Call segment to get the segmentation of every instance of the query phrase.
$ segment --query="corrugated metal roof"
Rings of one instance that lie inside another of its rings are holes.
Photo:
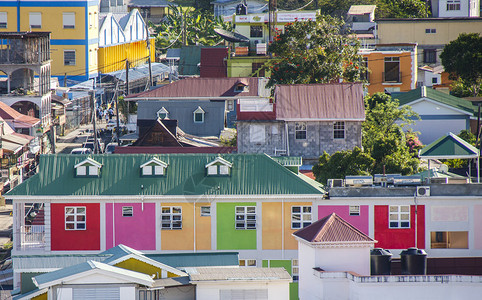
[[[258,78],[253,77],[247,78],[186,78],[160,87],[156,89],[129,96],[128,98],[135,98],[174,97],[225,97],[227,98],[249,96],[258,96]],[[248,83],[249,87],[249,91],[238,92],[234,92],[235,84],[241,79],[245,79]]]
[[[475,106],[468,100],[456,97],[434,89],[425,87],[419,87],[419,88],[403,93],[397,93],[392,95],[392,98],[400,100],[399,101],[400,106],[405,105],[410,105],[411,102],[424,98],[430,99],[466,112],[472,116],[476,114],[477,111]]]
[[[363,88],[361,83],[340,83],[338,84],[310,84],[288,85],[278,85],[275,89],[276,113],[278,120],[314,119],[323,120],[365,120],[365,112],[363,96]]]
[[[7,121],[12,120],[16,123],[23,123],[27,125],[33,126],[39,123],[40,123],[40,119],[22,114],[18,112],[17,111],[6,104],[2,102],[0,102],[0,117]]]
[[[208,268],[198,267],[187,270],[192,281],[204,281],[227,280],[275,280],[291,280],[291,277],[287,271],[283,268],[244,268],[240,267],[230,268]]]
[[[148,257],[159,262],[176,268],[197,267],[225,266],[239,266],[239,261],[238,252],[199,252],[195,253],[183,253],[161,254],[144,254]]]
[[[171,6],[169,5],[178,6],[176,3],[164,0],[127,0],[127,4],[128,6],[137,7],[168,7]]]
[[[189,276],[181,276],[183,277],[178,277],[166,278],[154,280],[153,288],[160,287],[170,287],[179,286],[190,285],[190,281]]]
[[[352,5],[349,10],[348,13],[348,15],[361,15],[370,13],[374,13],[375,9],[376,9],[376,5]]]
[[[263,154],[126,154],[80,155],[57,154],[40,156],[39,172],[10,191],[6,196],[23,195],[101,195],[166,195],[247,195],[270,194],[324,194],[324,190],[306,182],[300,174],[295,174],[276,162],[268,156]],[[75,177],[74,166],[87,158],[88,156],[103,165],[99,177]],[[155,157],[169,164],[165,176],[155,177],[141,177],[140,165]],[[231,171],[229,176],[207,176],[205,165],[215,160],[219,156],[233,164]]]
[[[448,133],[447,135],[440,138],[423,148],[419,153],[419,157],[424,158],[465,158],[477,158],[479,153],[478,149],[471,145],[461,138],[452,133]]]
[[[329,243],[338,242],[375,242],[374,240],[340,217],[334,213],[325,217],[308,226],[293,233],[293,235],[313,243],[321,243],[325,242]]]
[[[102,261],[112,256],[112,254],[95,254],[91,255],[75,254],[76,255],[71,254],[69,255],[18,255],[12,256],[13,263],[16,270],[26,270],[55,269],[59,269],[67,267],[91,260],[96,261]]]

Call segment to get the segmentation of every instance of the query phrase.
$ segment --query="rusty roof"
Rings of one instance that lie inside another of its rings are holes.
[[[374,240],[343,219],[334,213],[325,217],[308,226],[293,233],[293,235],[312,243],[325,243],[348,242],[375,242]]]
[[[361,83],[331,83],[329,84],[312,84],[280,85],[276,86],[275,91],[276,112],[278,120],[350,120],[365,121],[365,112],[363,96],[363,88]]]
[[[20,113],[6,104],[2,102],[0,102],[0,117],[4,119],[6,121],[12,121],[14,122],[16,127],[31,127],[35,125],[40,122],[40,119],[26,115]]]
[[[187,78],[165,85],[153,90],[131,95],[126,98],[140,98],[177,97],[223,97],[230,98],[240,96],[258,96],[258,78],[254,77],[246,78],[206,78],[195,77],[191,78]],[[241,92],[235,92],[235,85],[241,81],[249,87]]]

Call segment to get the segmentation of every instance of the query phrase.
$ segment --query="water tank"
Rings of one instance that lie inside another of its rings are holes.
[[[246,15],[247,13],[247,5],[241,3],[236,6],[236,15]]]
[[[375,248],[370,251],[370,261],[371,275],[390,275],[391,273],[391,261],[392,255],[389,250],[385,250],[381,248]]]
[[[402,275],[426,275],[427,265],[427,253],[423,250],[412,247],[402,251],[400,255],[401,257],[401,271]]]

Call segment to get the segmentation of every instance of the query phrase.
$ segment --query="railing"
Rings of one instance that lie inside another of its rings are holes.
[[[20,246],[22,250],[29,249],[37,249],[45,247],[45,225],[26,225],[21,227],[20,233],[21,237],[21,242]]]

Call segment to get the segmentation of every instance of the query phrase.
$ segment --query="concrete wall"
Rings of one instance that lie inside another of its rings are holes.
[[[196,300],[216,300],[221,299],[220,294],[221,290],[242,290],[246,291],[253,290],[267,290],[268,298],[270,300],[289,300],[289,281],[260,280],[256,280],[243,281],[239,281],[231,280],[219,282],[196,282]]]

